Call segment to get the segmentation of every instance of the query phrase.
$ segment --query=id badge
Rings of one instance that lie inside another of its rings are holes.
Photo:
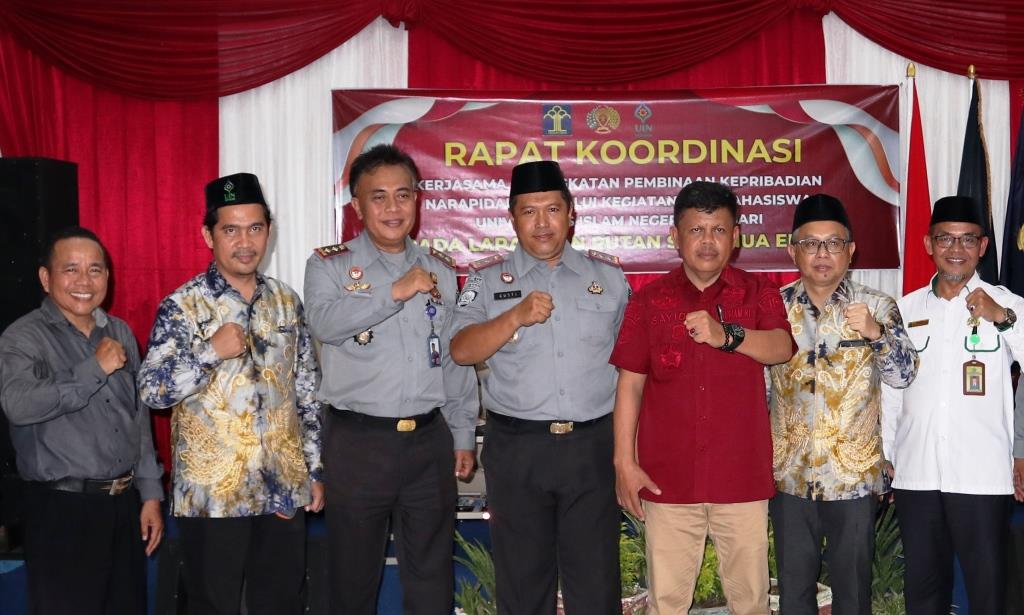
[[[986,388],[985,377],[985,364],[975,359],[971,359],[963,364],[963,394],[966,396],[984,396]]]
[[[435,333],[431,333],[428,339],[428,356],[430,367],[440,367],[442,363],[441,360],[441,348],[440,339]]]

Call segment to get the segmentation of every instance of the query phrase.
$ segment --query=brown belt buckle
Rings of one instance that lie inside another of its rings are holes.
[[[397,432],[411,432],[415,430],[417,426],[415,419],[401,419],[397,421],[396,428]]]
[[[574,424],[571,420],[566,422],[552,422],[549,426],[549,430],[551,434],[560,435],[566,434],[572,432],[574,428]]]
[[[128,489],[132,481],[132,476],[127,476],[111,481],[111,485],[108,493],[113,496],[121,494]]]

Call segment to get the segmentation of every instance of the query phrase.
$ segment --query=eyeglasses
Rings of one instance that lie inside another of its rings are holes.
[[[952,248],[955,243],[959,242],[960,246],[966,249],[971,249],[977,247],[980,242],[980,237],[973,234],[966,234],[957,236],[949,234],[940,234],[932,237],[933,242],[944,249]]]
[[[804,239],[796,242],[806,254],[815,255],[819,252],[819,247],[824,246],[828,253],[835,254],[842,252],[850,240],[833,237],[825,240],[813,239]]]

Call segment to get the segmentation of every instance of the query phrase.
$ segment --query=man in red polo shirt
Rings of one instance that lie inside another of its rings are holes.
[[[690,606],[708,532],[717,547],[727,602],[733,615],[768,615],[767,502],[774,493],[771,438],[763,366],[786,362],[796,350],[778,288],[766,280],[728,265],[738,233],[736,196],[724,185],[697,181],[684,188],[676,198],[671,236],[683,260],[681,268],[666,274],[640,290],[628,305],[611,363],[620,369],[614,413],[616,485],[619,504],[646,520],[648,571],[653,614],[685,613]]]

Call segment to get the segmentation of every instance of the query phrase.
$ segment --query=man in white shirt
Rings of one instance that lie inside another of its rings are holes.
[[[1014,407],[1010,365],[1024,357],[1024,325],[1015,326],[1018,312],[1024,311],[1024,298],[982,281],[974,269],[989,245],[973,201],[967,197],[945,197],[935,203],[928,235],[924,237],[924,247],[938,268],[929,285],[904,296],[898,303],[910,337],[921,358],[916,380],[905,390],[884,389],[882,426],[883,448],[886,458],[893,464],[895,500],[905,554],[905,598],[908,615],[937,615],[950,613],[954,556],[961,562],[971,615],[1004,615],[1005,549],[1013,465]]]

